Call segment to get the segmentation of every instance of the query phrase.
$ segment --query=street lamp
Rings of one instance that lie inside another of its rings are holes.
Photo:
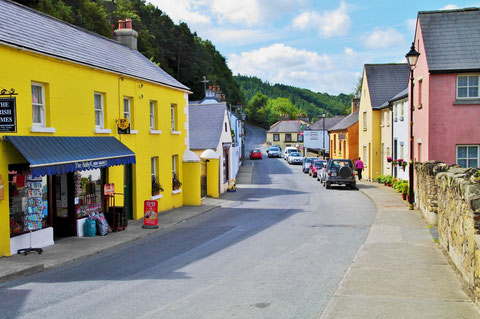
[[[412,42],[411,49],[406,55],[407,62],[410,69],[410,84],[411,88],[410,101],[410,154],[409,177],[409,209],[413,211],[414,203],[414,190],[413,186],[414,180],[414,169],[413,164],[414,160],[413,153],[414,144],[413,133],[413,125],[414,97],[414,77],[413,72],[419,57],[420,53],[415,50],[414,42]]]
[[[325,124],[326,112],[324,111],[321,116],[323,119],[323,135],[322,133],[323,137],[323,156],[325,160],[326,147],[325,144]]]

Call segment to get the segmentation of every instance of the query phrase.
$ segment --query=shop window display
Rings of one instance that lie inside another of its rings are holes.
[[[103,180],[102,176],[104,171],[100,169],[95,170],[79,171],[74,173],[75,195],[75,203],[77,218],[82,218],[87,216],[92,213],[98,213],[103,212],[103,202],[102,198]]]
[[[10,233],[11,237],[23,234],[30,231],[35,231],[49,227],[48,210],[48,190],[46,177],[41,177],[33,178],[30,174],[28,167],[16,166],[9,166],[9,197],[10,219]]]

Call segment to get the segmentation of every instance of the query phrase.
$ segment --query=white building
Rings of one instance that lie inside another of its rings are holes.
[[[410,146],[408,136],[409,136],[408,109],[408,87],[389,100],[392,107],[393,133],[392,155],[393,159],[401,159],[404,161],[409,162],[409,148]],[[408,165],[403,168],[399,165],[393,167],[392,176],[405,180],[408,180]]]

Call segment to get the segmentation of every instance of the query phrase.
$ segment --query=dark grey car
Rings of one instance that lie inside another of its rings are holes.
[[[325,170],[324,182],[324,186],[329,190],[332,184],[337,184],[344,185],[351,188],[351,189],[355,189],[356,183],[354,171],[354,167],[352,161],[348,159],[330,159]]]

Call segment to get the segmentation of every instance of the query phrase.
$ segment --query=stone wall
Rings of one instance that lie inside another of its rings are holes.
[[[437,162],[416,163],[417,179],[417,189],[419,204],[429,211],[438,213],[438,229],[440,246],[449,256],[461,274],[466,285],[475,297],[476,304],[480,306],[480,185],[478,177],[478,169],[472,168],[467,169],[456,166],[450,166]]]

